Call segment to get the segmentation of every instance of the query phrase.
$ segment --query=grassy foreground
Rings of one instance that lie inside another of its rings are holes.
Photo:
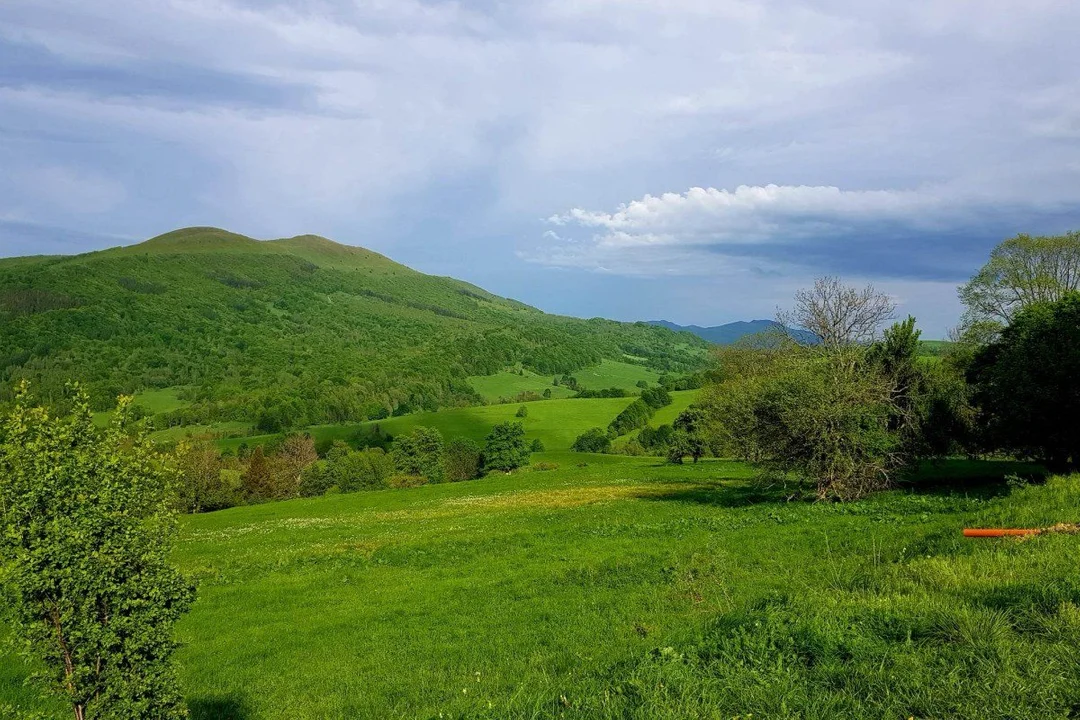
[[[847,505],[788,502],[749,483],[747,467],[721,460],[674,468],[649,459],[551,453],[543,457],[561,467],[456,484],[282,502],[185,518],[176,561],[200,580],[199,600],[180,628],[182,677],[194,718],[748,718],[1066,718],[1080,709],[1080,577],[1080,538],[1061,535],[1022,541],[964,540],[959,531],[965,524],[1042,525],[1078,519],[1080,477],[1051,479],[1047,485],[1019,487],[977,479],[1017,469],[989,463],[953,465],[932,473],[953,478]],[[42,706],[21,683],[28,669],[9,657],[0,661],[0,705],[19,718]]]

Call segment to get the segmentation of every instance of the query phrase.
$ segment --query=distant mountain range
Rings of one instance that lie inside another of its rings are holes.
[[[783,327],[777,321],[769,320],[737,321],[717,326],[705,327],[694,325],[683,326],[664,320],[648,321],[648,324],[664,327],[676,331],[687,331],[713,344],[724,345],[734,344],[743,338]],[[805,331],[788,329],[791,334],[802,341],[811,342],[815,339],[813,334]]]

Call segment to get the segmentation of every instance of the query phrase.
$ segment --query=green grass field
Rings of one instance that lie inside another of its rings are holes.
[[[520,374],[515,371],[504,371],[493,375],[468,377],[469,384],[486,400],[490,402],[515,396],[523,392],[529,391],[541,394],[548,389],[552,390],[552,399],[571,397],[574,393],[565,386],[553,386],[553,376],[540,375],[524,369]],[[596,390],[614,387],[621,388],[635,393],[639,392],[636,383],[643,380],[654,385],[659,377],[657,372],[636,364],[603,359],[599,365],[575,371],[573,375],[583,387]]]
[[[487,402],[495,402],[502,398],[510,398],[524,392],[534,392],[541,395],[550,388],[552,399],[568,398],[575,393],[564,386],[552,386],[553,376],[539,375],[528,370],[523,370],[521,374],[509,371],[504,371],[493,375],[483,376],[473,376],[468,378],[469,383]]]
[[[175,561],[200,581],[199,600],[179,628],[182,679],[195,720],[236,718],[778,718],[1066,718],[1080,704],[1080,666],[1074,654],[1080,639],[1080,541],[1074,536],[1045,536],[1024,542],[963,539],[959,530],[966,525],[1042,525],[1078,519],[1080,476],[1012,490],[999,479],[1016,465],[957,463],[930,469],[915,487],[848,504],[790,502],[750,484],[746,466],[721,460],[669,467],[651,459],[550,453],[541,457],[561,466],[549,472],[527,471],[464,483],[281,502],[185,518]],[[60,707],[42,705],[21,681],[28,670],[9,656],[0,660],[0,702],[13,717],[27,717],[34,708],[64,716]]]
[[[366,423],[316,426],[305,429],[319,442],[325,443],[334,440],[350,441],[360,433],[377,425],[385,432],[395,436],[410,431],[419,425],[438,429],[445,438],[464,437],[479,441],[483,440],[495,424],[509,420],[523,423],[528,440],[540,439],[549,451],[568,450],[578,435],[592,427],[604,427],[635,398],[569,399],[527,402],[528,417],[517,419],[516,414],[521,405],[517,403],[441,410],[436,412],[418,413]],[[242,443],[252,446],[278,440],[281,435],[261,435],[243,438],[232,438],[219,441],[219,447],[236,450]]]

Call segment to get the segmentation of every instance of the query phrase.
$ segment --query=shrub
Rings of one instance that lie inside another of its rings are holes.
[[[534,471],[552,471],[558,469],[559,465],[557,463],[549,462],[541,462],[532,464],[529,468]]]
[[[395,489],[401,489],[419,487],[428,484],[429,481],[427,477],[419,475],[399,474],[390,477],[387,482],[387,487]]]
[[[760,452],[765,466],[780,476],[794,475],[814,484],[820,498],[852,499],[889,486],[893,473],[902,463],[899,435],[888,427],[893,415],[889,384],[873,373],[862,372],[833,357],[813,362],[808,362],[763,385],[752,401],[753,441]]]
[[[528,415],[528,409],[525,405],[521,405],[515,414],[515,417],[520,418],[526,418]]]
[[[75,717],[176,720],[187,716],[174,669],[172,627],[194,600],[194,586],[169,564],[176,519],[167,504],[174,472],[142,433],[130,438],[123,421],[127,401],[122,400],[109,429],[95,428],[86,395],[77,394],[71,415],[55,416],[42,408],[31,408],[23,390],[0,431],[0,559],[3,563],[3,621],[21,641],[22,654],[42,670],[38,678],[50,693],[61,697],[73,708]]]
[[[534,453],[545,452],[545,445],[538,437],[531,442],[530,447],[530,452]]]
[[[506,422],[495,426],[487,437],[483,455],[483,465],[486,470],[497,470],[508,472],[526,464],[529,459],[529,447],[525,440],[522,423]]]

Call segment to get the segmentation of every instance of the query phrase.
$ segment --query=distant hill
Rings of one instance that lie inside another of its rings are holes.
[[[738,321],[717,326],[705,327],[694,325],[683,326],[663,320],[648,321],[652,325],[666,328],[677,332],[682,331],[689,332],[711,343],[721,345],[728,345],[733,344],[746,337],[769,331],[776,330],[782,327],[778,322],[771,320]],[[808,332],[800,330],[788,330],[792,335],[801,340],[813,343],[814,335]]]
[[[216,228],[186,228],[135,245],[80,255],[0,259],[0,403],[10,400],[14,383],[26,378],[45,399],[61,397],[68,379],[83,382],[97,408],[110,405],[118,394],[156,388],[177,388],[187,404],[176,423],[250,421],[268,430],[325,422],[357,421],[421,409],[478,403],[482,400],[466,379],[518,366],[546,375],[568,374],[606,359],[639,363],[661,372],[686,372],[701,366],[707,345],[696,337],[648,325],[550,315],[456,279],[424,275],[377,253],[311,235],[264,242]]]

